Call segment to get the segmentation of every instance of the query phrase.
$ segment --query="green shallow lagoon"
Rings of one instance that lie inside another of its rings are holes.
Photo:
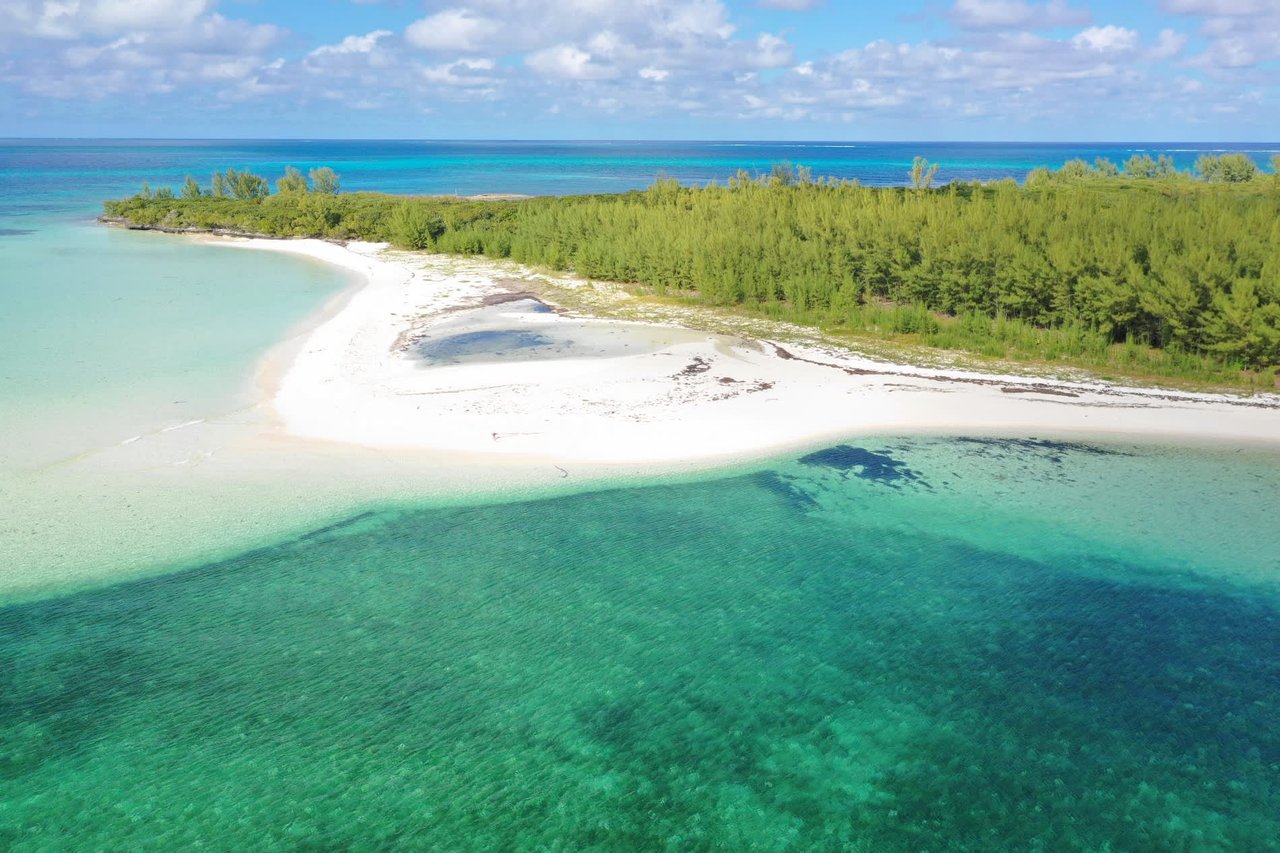
[[[196,570],[0,609],[0,845],[8,849],[241,849],[1274,850],[1280,837],[1280,643],[1280,455],[1262,451],[1164,449],[1035,440],[868,439],[716,480],[602,491],[506,505],[384,510]]]

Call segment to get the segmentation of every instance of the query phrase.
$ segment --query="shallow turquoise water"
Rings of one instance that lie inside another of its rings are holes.
[[[253,372],[267,350],[348,281],[347,276],[323,264],[273,254],[204,246],[163,235],[133,233],[89,223],[45,220],[34,234],[0,239],[0,406],[0,468],[29,468],[106,443],[116,443],[158,425],[179,423],[223,412],[250,403]]]
[[[497,505],[353,509],[345,522],[195,569],[18,604],[0,602],[0,849],[272,849],[1181,850],[1280,850],[1280,454],[1274,450],[1157,448],[968,437],[867,439],[724,477]],[[0,154],[0,467],[24,472],[0,484],[0,501],[30,501],[48,462],[102,442],[235,407],[263,351],[343,284],[340,275],[287,257],[212,249],[89,225],[101,198],[231,165],[277,173],[287,163],[337,166],[349,185],[406,191],[596,191],[646,185],[660,168],[687,180],[707,180],[787,159],[872,182],[896,181],[915,152],[989,178],[1078,155],[1122,158],[1137,146],[1021,146],[246,142],[188,143],[3,142]],[[93,548],[96,531],[71,475],[44,514],[88,532],[75,541]],[[141,542],[158,535],[149,515],[120,513]],[[0,572],[23,573],[22,543],[3,543],[16,558]],[[108,474],[82,491],[115,493]]]
[[[878,439],[826,450],[751,473],[679,485],[622,489],[502,506],[368,512],[334,528],[183,573],[0,611],[0,841],[9,849],[176,849],[202,841],[222,849],[328,849],[391,846],[443,849],[1269,850],[1280,836],[1280,533],[1269,517],[1280,502],[1280,461],[1274,453],[1170,450],[1020,440]],[[1220,548],[1195,546],[1223,522],[1196,512],[1208,493],[1237,524]],[[1111,506],[1082,507],[1112,493]]]

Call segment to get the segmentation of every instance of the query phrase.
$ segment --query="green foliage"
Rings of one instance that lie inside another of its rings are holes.
[[[1204,179],[1211,182],[1242,183],[1253,180],[1260,173],[1256,163],[1246,155],[1241,153],[1232,153],[1218,156],[1212,155],[1203,155],[1197,159],[1195,170]]]
[[[270,191],[269,184],[265,178],[251,173],[247,170],[240,171],[229,167],[223,175],[224,194],[240,200],[262,198],[268,195]]]
[[[309,174],[314,192],[323,194],[336,195],[340,189],[340,177],[331,167],[322,167],[311,170]]]
[[[393,208],[388,219],[388,235],[391,242],[398,247],[417,250],[429,248],[445,229],[444,221],[438,216],[433,216],[427,205],[420,200],[411,199],[402,202]]]
[[[1068,180],[1077,180],[1092,177],[1094,173],[1090,166],[1082,159],[1076,158],[1066,162],[1059,171],[1060,176]]]
[[[202,193],[200,186],[194,177],[187,175],[181,191],[181,198],[186,199],[197,199],[201,197]]]
[[[1121,167],[1106,158],[1098,157],[1092,166],[1079,158],[1068,161],[1059,169],[1053,170],[1041,167],[1034,170],[1027,177],[1027,185],[1031,187],[1094,181],[1132,180],[1144,181],[1163,180],[1191,180],[1190,175],[1178,172],[1171,157],[1162,154],[1153,159],[1150,155],[1140,154],[1128,158]]]
[[[1177,174],[1171,156],[1163,154],[1159,155],[1158,159],[1154,159],[1145,154],[1131,156],[1124,164],[1124,173],[1127,177],[1142,179],[1157,179],[1170,177]]]
[[[276,191],[282,195],[306,193],[309,189],[308,180],[297,168],[290,165],[286,167],[285,175],[276,181]]]
[[[787,186],[799,184],[808,184],[813,182],[812,169],[799,165],[794,165],[788,161],[773,164],[767,183],[772,186]]]
[[[917,190],[929,189],[933,186],[939,167],[937,163],[931,164],[925,157],[915,156],[909,175],[912,187]]]
[[[1027,185],[954,183],[931,192],[862,187],[850,182],[798,180],[796,170],[755,178],[741,172],[726,185],[687,189],[670,180],[625,194],[484,202],[371,194],[286,194],[266,198],[130,199],[107,203],[107,211],[137,224],[387,241],[403,247],[505,258],[600,279],[644,285],[655,293],[858,334],[1003,358],[1090,366],[1106,372],[1178,377],[1222,384],[1271,385],[1280,355],[1280,201],[1272,182],[1206,184],[1166,170],[1159,161],[1130,160],[1123,174],[1110,177],[1080,161],[1059,171],[1037,170]]]

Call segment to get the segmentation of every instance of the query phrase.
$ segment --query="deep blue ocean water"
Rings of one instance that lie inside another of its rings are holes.
[[[869,144],[3,141],[0,153],[0,508],[33,507],[71,535],[52,564],[103,560],[103,517],[120,520],[161,564],[140,581],[132,571],[19,603],[5,595],[35,564],[28,528],[0,527],[0,849],[869,850],[1280,850],[1280,457],[1273,449],[1144,447],[1098,439],[1063,442],[1034,437],[873,437],[714,476],[488,505],[361,504],[321,525],[200,565],[163,558],[204,522],[197,512],[161,532],[151,501],[109,478],[78,482],[74,461],[149,424],[174,424],[230,406],[260,353],[343,284],[340,275],[285,258],[192,245],[171,237],[109,230],[91,223],[102,199],[235,166],[277,176],[286,165],[335,167],[347,188],[430,193],[576,193],[641,188],[663,173],[696,184],[790,160],[825,175],[899,184],[916,153],[942,164],[941,178],[1010,178],[1072,158],[1170,152],[1184,168],[1203,150],[1242,148],[1263,162],[1280,146]],[[130,511],[97,517],[85,495],[113,489]]]
[[[1021,178],[1038,166],[1057,167],[1070,158],[1108,158],[1119,164],[1134,154],[1169,154],[1180,169],[1189,169],[1201,154],[1243,150],[1263,166],[1280,150],[1280,143],[952,143],[930,142],[858,143],[830,142],[591,142],[259,140],[232,141],[0,140],[0,214],[79,210],[104,198],[136,191],[142,183],[178,186],[189,173],[206,185],[212,172],[235,166],[276,178],[290,163],[304,170],[327,165],[341,173],[344,188],[402,193],[504,193],[554,195],[624,191],[646,187],[662,175],[693,185],[726,180],[742,168],[753,174],[767,173],[774,164],[787,162],[812,168],[815,176],[854,178],[871,185],[903,184],[916,154],[940,164],[939,181]]]

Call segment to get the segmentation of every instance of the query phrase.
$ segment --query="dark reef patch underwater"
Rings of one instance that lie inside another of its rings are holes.
[[[1280,494],[1280,469],[1229,455],[1060,443],[892,439],[835,447],[761,473],[676,485],[620,489],[509,505],[367,512],[303,537],[192,571],[0,609],[0,847],[7,849],[218,849],[1277,850],[1280,836],[1280,575],[1269,514]],[[1230,505],[1228,515],[1195,521],[1206,490]]]

